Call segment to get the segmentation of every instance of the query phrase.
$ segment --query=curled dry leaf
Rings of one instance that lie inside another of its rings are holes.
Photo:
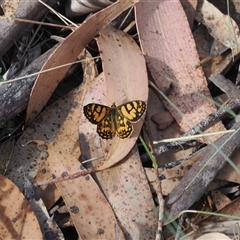
[[[215,105],[206,99],[211,98],[203,72],[201,67],[195,68],[199,64],[199,60],[192,34],[185,14],[180,3],[175,1],[146,1],[141,1],[136,7],[136,20],[142,49],[145,54],[147,63],[153,77],[159,89],[164,93],[168,90],[171,83],[172,87],[168,96],[170,102],[164,101],[164,104],[180,126],[186,132],[202,120],[205,119],[208,114],[216,111]],[[211,127],[211,131],[219,131],[224,129],[223,125],[219,123]],[[211,137],[212,140],[216,138]]]
[[[0,194],[1,198],[0,207],[0,239],[32,239],[34,235],[34,239],[43,239],[42,233],[36,217],[35,216],[28,202],[18,188],[7,178],[1,175],[0,176]]]
[[[239,45],[240,41],[239,34],[239,28],[235,21],[229,16],[222,13],[217,9],[214,5],[207,1],[200,1],[197,9],[195,18],[209,29],[209,34],[211,35],[217,40],[232,50],[233,54],[233,55],[237,55],[239,52]]]
[[[93,12],[97,11],[112,4],[112,1],[106,0],[89,1],[83,0],[77,0],[79,1],[73,0],[69,0],[71,1],[67,1],[65,6],[66,16],[71,18],[74,17],[79,16]]]
[[[212,74],[219,74],[223,72],[223,71],[227,69],[235,63],[232,60],[232,53],[228,51],[225,52],[220,55],[214,56],[213,57],[210,53],[210,48],[208,39],[208,35],[206,33],[206,29],[204,25],[200,25],[193,33],[194,38],[201,63],[204,72],[207,79]]]
[[[133,100],[141,100],[145,102],[147,101],[148,93],[148,81],[145,63],[144,59],[139,48],[132,38],[124,33],[110,28],[105,28],[97,39],[103,62],[103,72],[89,87],[84,99],[84,105],[91,103],[97,103],[110,106],[115,102],[117,106]],[[108,140],[104,140],[99,137],[96,131],[96,125],[91,124],[83,115],[81,118],[79,127],[81,136],[81,150],[83,155],[88,159],[95,158],[95,157],[105,159],[102,161],[98,161],[97,164],[96,169],[101,170],[109,167],[117,163],[127,155],[135,143],[141,129],[143,123],[143,119],[134,124],[134,132],[129,138],[121,139],[116,136],[112,139]]]

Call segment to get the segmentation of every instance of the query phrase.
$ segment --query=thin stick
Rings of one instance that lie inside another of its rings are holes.
[[[60,177],[49,180],[36,183],[33,185],[38,187],[40,186],[53,184],[62,182],[67,180],[71,180],[76,178],[85,176],[93,172],[94,172],[93,168],[88,168],[70,175],[67,175]]]
[[[36,21],[26,19],[16,18],[14,19],[19,22],[23,22],[27,23],[36,24],[40,25],[53,27],[64,28],[74,30],[77,28],[74,26],[60,25],[58,24],[48,23]]]

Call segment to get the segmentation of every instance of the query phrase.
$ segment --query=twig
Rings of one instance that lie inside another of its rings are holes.
[[[155,240],[159,240],[163,239],[163,234],[162,230],[163,226],[163,221],[164,211],[165,201],[162,194],[161,182],[159,178],[159,176],[158,169],[154,167],[156,176],[157,190],[157,196],[159,204],[159,214],[158,223],[158,227]]]
[[[61,177],[56,178],[49,180],[36,183],[33,185],[38,187],[41,186],[46,185],[53,184],[61,182],[68,180],[74,179],[80,177],[85,176],[93,172],[94,172],[93,168],[88,168],[70,175],[67,174]]]

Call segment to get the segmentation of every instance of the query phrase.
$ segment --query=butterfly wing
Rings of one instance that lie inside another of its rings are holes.
[[[120,106],[116,107],[115,102],[111,107],[111,108],[104,105],[92,103],[87,105],[83,107],[84,114],[89,121],[94,124],[97,124],[97,132],[101,138],[105,139],[109,139],[113,138],[115,134],[121,139],[127,138],[131,135],[133,131],[133,127],[131,122],[138,122],[146,110],[146,103],[140,100],[134,100],[136,101],[129,102]]]
[[[131,122],[126,119],[123,115],[122,115],[118,113],[120,112],[116,111],[115,123],[116,129],[116,135],[120,138],[122,139],[127,138],[130,136],[131,136],[132,132],[133,132],[133,128]]]
[[[107,106],[99,104],[91,103],[83,107],[83,111],[86,118],[93,124],[99,124],[109,113],[111,108],[110,108]]]
[[[147,106],[145,102],[140,100],[135,100],[130,102],[129,102],[125,104],[121,105],[117,107],[117,112],[128,120],[132,122],[136,122],[140,120],[140,119],[143,115],[145,113],[146,109]]]
[[[101,138],[106,139],[112,139],[115,134],[115,129],[112,116],[111,111],[97,126],[97,132]]]

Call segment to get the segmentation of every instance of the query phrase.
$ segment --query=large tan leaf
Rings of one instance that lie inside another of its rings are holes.
[[[40,124],[39,128],[36,128],[36,131],[41,133],[45,127],[45,123],[48,127],[49,125],[56,126],[61,126],[67,117],[68,111],[75,107],[74,102],[75,100],[81,103],[81,99],[76,98],[76,96],[82,96],[82,89],[84,89],[84,85],[71,92],[61,99],[55,104],[44,111],[42,115],[40,115]],[[80,60],[85,59],[82,62],[82,67],[84,71],[84,81],[91,82],[98,75],[96,67],[95,62],[90,53],[85,50],[83,50],[78,58]],[[60,193],[54,189],[56,185],[47,185],[37,189],[47,208],[49,209],[56,201],[59,197]],[[41,165],[35,178],[34,177],[34,182],[41,182],[52,177],[52,169],[49,168],[48,161],[44,161]],[[69,144],[74,143],[78,146],[78,134],[74,128],[75,124],[72,124],[73,132],[67,137],[63,134],[63,145],[67,146],[66,145],[65,140],[67,139]],[[76,158],[80,155],[78,147],[75,151],[71,151],[71,154],[75,154]],[[43,138],[38,135],[31,139],[39,139],[43,140]],[[60,116],[65,117],[60,124],[58,121]],[[49,143],[54,141],[53,140],[49,141],[49,136],[44,141]],[[67,153],[69,153],[68,149],[63,147],[62,150],[67,150]],[[57,112],[53,109],[60,109]],[[82,110],[82,105],[78,107]],[[61,138],[61,133],[57,138]],[[57,134],[54,134],[54,138],[55,138]],[[51,123],[46,123],[50,120]],[[49,195],[49,192],[54,193]],[[77,124],[78,122],[77,118],[76,120]],[[51,132],[52,130],[55,128],[51,128]],[[51,116],[50,118],[47,116]]]
[[[56,184],[56,185],[64,200],[68,208],[77,231],[81,239],[115,239],[117,234],[122,239],[124,239],[123,233],[119,227],[114,214],[109,204],[100,189],[90,175],[62,182]],[[52,145],[47,144],[48,148],[47,152],[49,156],[47,160],[51,173],[60,178],[64,174],[73,174],[80,170],[81,165],[79,162],[79,158],[80,152],[78,139],[79,139],[78,127],[79,123],[79,119],[82,114],[82,103],[85,89],[88,89],[88,85],[92,80],[92,75],[87,83],[82,85],[75,90],[73,95],[69,99],[72,105],[66,118]]]
[[[68,208],[79,235],[83,239],[116,239],[115,233],[124,238],[116,220],[113,212],[103,194],[90,175],[58,183],[56,185],[62,196]],[[81,113],[83,92],[76,90],[71,101],[73,103],[72,107],[55,140],[53,145],[47,144],[48,150],[47,149],[48,155],[47,161],[51,173],[57,177],[61,177],[63,173],[66,174],[73,174],[80,170],[80,164],[78,160],[80,152],[78,142],[79,135],[77,130]],[[79,89],[83,90],[85,86],[81,86]]]
[[[42,233],[39,226],[37,219],[28,202],[23,195],[15,185],[7,178],[1,175],[0,176],[0,197],[1,195],[0,202],[0,239],[43,239]]]
[[[123,234],[119,226],[112,209],[98,186],[90,175],[86,176],[64,181],[55,184],[62,196],[70,214],[75,227],[81,239],[115,239],[119,235],[123,240],[124,238]],[[73,174],[80,170],[80,164],[77,157],[67,152],[72,151],[74,152],[74,145],[73,138],[71,138],[71,130],[73,130],[77,133],[76,128],[78,123],[76,118],[79,113],[79,109],[77,107],[73,114],[69,114],[69,118],[65,122],[60,133],[60,141],[56,140],[53,145],[47,144],[48,150],[47,149],[48,155],[47,162],[54,176],[59,177],[69,174]],[[78,152],[78,145],[75,150]]]
[[[130,1],[126,0],[120,0],[103,10],[93,15],[88,19],[79,27],[63,41],[50,57],[43,67],[42,71],[63,65],[64,64],[74,62],[77,58],[80,53],[94,36],[108,23],[116,17],[122,12],[136,2],[139,0]],[[29,124],[40,112],[49,99],[58,84],[66,73],[70,66],[67,66],[60,68],[43,73],[39,75],[33,87],[29,101],[27,111],[26,122]]]
[[[194,41],[185,14],[179,1],[161,1],[145,0],[140,2],[136,6],[136,19],[141,46],[146,58],[147,63],[153,77],[159,89],[164,93],[169,92],[168,97],[170,102],[164,101],[164,104],[181,127],[184,132],[187,131],[202,120],[211,113],[216,111],[215,107],[207,98],[211,98],[201,66],[197,68],[199,61]],[[223,124],[218,123],[211,128],[211,131],[224,130]],[[169,84],[172,84],[171,89]]]
[[[103,63],[103,73],[91,83],[85,96],[84,101],[84,105],[91,103],[98,103],[111,106],[114,101],[117,106],[133,100],[140,100],[147,101],[148,93],[148,81],[145,62],[141,52],[139,48],[132,38],[124,33],[110,28],[104,28],[97,39]],[[102,158],[104,161],[98,161],[97,164],[96,169],[101,170],[109,167],[117,163],[127,155],[135,143],[144,120],[141,120],[134,125],[134,131],[131,137],[126,139],[121,139],[116,136],[110,140],[104,140],[99,137],[96,131],[96,125],[91,124],[82,114],[79,127],[81,136],[81,148],[84,155],[87,159],[95,157]]]
[[[81,239],[115,239],[117,235],[124,239],[121,229],[119,227],[112,209],[97,185],[90,175],[58,183],[55,183],[64,200],[69,211],[75,227]],[[80,155],[78,138],[79,139],[78,127],[79,123],[79,119],[81,114],[83,94],[88,85],[95,76],[92,74],[88,79],[87,84],[83,84],[74,91],[73,95],[70,95],[68,100],[72,103],[71,108],[66,106],[69,112],[59,132],[54,141],[53,145],[47,144],[48,150],[48,157],[45,164],[48,165],[49,171],[57,177],[59,177],[65,174],[73,174],[80,170],[79,155]],[[87,78],[86,73],[89,69],[91,63],[91,59],[88,63],[88,67],[85,68],[85,79]],[[95,69],[91,69],[90,73],[93,73]]]
[[[96,177],[100,186],[112,207],[118,219],[126,237],[134,239],[153,239],[155,234],[157,221],[154,216],[154,206],[150,189],[139,158],[136,147],[129,153],[135,143],[141,127],[142,122],[134,126],[134,130],[133,134],[130,138],[121,140],[117,137],[111,140],[102,140],[98,135],[96,131],[96,125],[92,125],[82,114],[79,127],[80,131],[80,138],[81,154],[87,159],[95,157],[103,158],[103,161],[98,160],[92,162],[98,171]],[[84,105],[92,102],[99,103],[110,106],[114,102],[119,105],[128,101],[140,99],[146,101],[148,92],[146,68],[145,63],[140,50],[133,40],[128,36],[122,32],[110,28],[106,28],[100,33],[100,37],[97,40],[103,62],[103,73],[98,76],[90,85],[84,100]],[[123,159],[123,161],[113,167],[108,168],[118,162]]]
[[[157,227],[157,217],[155,214],[155,208],[150,188],[140,160],[137,148],[135,146],[132,151],[125,157],[121,163],[115,166],[96,173],[96,176],[101,187],[112,207],[121,225],[127,239],[154,239]]]

